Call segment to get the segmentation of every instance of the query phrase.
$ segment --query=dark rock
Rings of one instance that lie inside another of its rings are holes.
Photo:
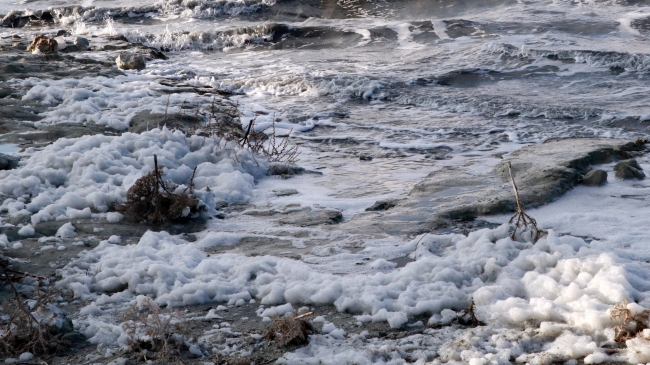
[[[164,53],[154,49],[150,49],[149,52],[150,57],[151,57],[154,59],[160,59],[165,60],[169,58],[164,54]]]
[[[88,50],[90,47],[89,42],[86,38],[80,37],[76,37],[73,42],[75,46],[76,46],[81,50]]]
[[[73,323],[70,317],[66,316],[64,316],[62,320],[61,325],[58,329],[58,333],[65,334],[73,333],[74,329]]]
[[[620,179],[626,179],[624,180],[633,179],[644,179],[645,175],[642,171],[642,169],[638,163],[635,159],[630,159],[618,162],[614,167],[614,171],[616,171],[616,177]]]
[[[8,170],[13,169],[17,167],[20,160],[19,158],[13,156],[2,154],[0,152],[0,170]]]
[[[23,238],[22,236],[18,235],[18,232],[20,228],[15,226],[7,226],[3,227],[0,227],[0,234],[5,234],[10,242],[17,241]]]
[[[56,34],[57,37],[61,36],[65,36],[66,35],[66,31],[64,30],[58,30]]]
[[[323,210],[309,210],[297,213],[285,218],[281,219],[279,223],[286,224],[290,224],[304,227],[307,226],[311,226],[323,224],[333,224],[340,223],[343,219],[342,213],[340,211],[331,209],[327,209]]]
[[[305,172],[304,168],[296,166],[290,166],[286,164],[276,163],[269,166],[267,174],[270,175],[286,175],[293,176],[291,175],[301,174]]]
[[[381,200],[383,201],[378,201],[374,203],[371,207],[366,208],[365,211],[383,211],[387,210],[396,206],[396,201],[394,200]]]
[[[607,173],[602,170],[590,170],[583,178],[582,183],[587,186],[600,186],[604,185],[607,181]]]
[[[117,67],[123,70],[140,70],[146,68],[146,63],[144,58],[142,55],[133,53],[122,52],[116,59]]]
[[[43,11],[40,17],[40,20],[47,22],[53,22],[54,20],[54,18],[51,12],[49,11]]]
[[[279,197],[286,196],[295,195],[299,193],[297,190],[293,189],[283,189],[281,190],[274,190],[273,192]]]
[[[59,50],[64,53],[77,52],[79,51],[79,47],[73,44],[72,45],[68,45],[63,50]]]
[[[620,179],[628,180],[631,179],[638,179],[640,180],[645,178],[645,174],[641,171],[632,167],[628,166],[626,166],[617,171],[615,176]]]
[[[648,142],[647,139],[643,138],[639,137],[641,138],[638,138],[634,141],[629,142],[621,146],[620,145],[620,150],[623,151],[642,151],[644,148],[646,143]]]
[[[10,88],[3,87],[1,88],[0,89],[0,99],[10,96],[13,92],[14,91]]]
[[[136,114],[130,121],[129,132],[136,133],[141,133],[156,128],[161,128],[164,126],[173,127],[182,130],[188,130],[197,126],[201,119],[195,116],[181,113],[171,113],[166,115],[162,114],[152,114],[148,111],[143,111]]]
[[[362,153],[359,157],[360,160],[363,161],[372,161],[373,159],[373,157],[369,155],[363,154]]]
[[[129,42],[127,38],[123,35],[119,34],[121,35],[113,36],[108,37],[108,39],[112,41],[116,41]]]
[[[76,332],[71,332],[64,334],[60,339],[64,341],[72,344],[85,342],[87,337],[80,333]]]

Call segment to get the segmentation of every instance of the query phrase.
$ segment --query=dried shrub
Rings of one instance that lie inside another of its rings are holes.
[[[624,301],[614,306],[610,313],[610,319],[618,321],[622,324],[615,327],[615,342],[620,343],[624,343],[628,340],[640,335],[644,329],[648,328],[648,325],[650,317],[650,310],[647,309],[635,315],[628,309],[628,301],[624,299]]]
[[[472,298],[470,303],[467,309],[466,309],[458,315],[457,320],[460,324],[474,327],[479,326],[483,326],[486,324],[479,320],[476,315],[476,308],[474,300]]]
[[[126,312],[124,316],[125,321],[121,325],[127,336],[127,342],[130,351],[142,353],[144,357],[160,359],[175,359],[179,362],[177,356],[183,348],[187,330],[180,319],[180,314],[169,309],[163,310],[155,303],[150,298],[146,298],[143,304],[143,309],[139,309],[136,305],[131,306]]]
[[[213,99],[207,124],[203,131],[208,135],[225,139],[227,141],[233,141],[252,152],[266,157],[271,162],[277,162],[286,164],[291,166],[295,164],[299,155],[298,146],[289,144],[289,137],[291,130],[287,136],[278,138],[275,127],[277,119],[273,119],[271,126],[263,130],[255,130],[256,117],[252,119],[245,128],[242,127],[241,114],[237,104],[227,102],[220,100]],[[269,128],[273,129],[268,136],[265,132]]]
[[[169,182],[163,181],[162,177],[163,173],[163,167],[158,165],[156,155],[154,155],[154,170],[145,175],[136,181],[132,187],[127,191],[127,202],[116,208],[123,212],[125,216],[133,220],[138,221],[146,220],[151,223],[155,224],[187,218],[199,211],[198,199],[192,195],[193,191],[193,184],[194,172],[188,186],[188,187],[179,193],[173,193]]]
[[[16,272],[7,267],[7,261],[0,258],[0,287],[4,284],[8,284],[14,296],[9,303],[3,303],[6,307],[13,308],[13,312],[5,319],[0,319],[0,355],[12,356],[27,352],[36,354],[53,353],[64,350],[69,344],[58,336],[58,328],[52,320],[59,315],[52,310],[59,296],[52,286],[46,290],[41,286],[45,278],[29,274]],[[13,282],[29,276],[38,280],[34,294],[30,297],[25,296],[18,291]]]
[[[266,339],[274,342],[279,347],[285,347],[291,345],[300,345],[308,343],[308,336],[313,332],[313,328],[310,322],[306,317],[314,313],[310,312],[297,316],[294,313],[293,315],[276,318],[270,325],[264,337]]]
[[[511,183],[514,191],[517,207],[517,212],[509,219],[509,224],[514,224],[514,229],[510,236],[514,241],[518,232],[522,233],[530,229],[533,241],[533,243],[536,243],[542,235],[547,233],[547,232],[538,228],[536,220],[524,212],[523,204],[521,202],[518,190],[513,177],[511,163],[509,160],[507,164],[511,179]]]
[[[238,104],[226,99],[213,98],[211,105],[207,110],[198,105],[191,106],[184,101],[181,105],[181,110],[189,110],[182,113],[186,116],[182,121],[168,116],[170,98],[168,98],[163,123],[173,130],[179,130],[188,136],[195,135],[218,138],[228,142],[232,142],[256,154],[266,157],[271,162],[278,162],[291,166],[295,165],[299,155],[298,146],[290,144],[289,134],[283,137],[277,137],[275,117],[270,127],[262,130],[256,130],[255,125],[257,117],[253,118],[245,127],[241,119],[242,114]],[[202,118],[206,123],[198,123]],[[271,129],[270,134],[266,133],[267,129]],[[188,123],[187,119],[195,122]]]

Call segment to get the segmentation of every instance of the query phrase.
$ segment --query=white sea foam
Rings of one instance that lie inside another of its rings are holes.
[[[75,139],[61,139],[29,157],[20,169],[1,172],[0,192],[16,196],[31,196],[30,203],[9,198],[2,203],[2,207],[12,216],[30,215],[33,224],[48,220],[90,217],[90,210],[104,212],[125,201],[128,188],[140,177],[153,169],[153,155],[157,154],[159,163],[165,167],[165,178],[183,186],[187,184],[196,166],[197,170],[194,180],[197,196],[208,213],[213,212],[215,198],[233,203],[245,201],[251,196],[254,183],[254,175],[263,172],[252,160],[249,152],[222,143],[217,139],[194,136],[189,138],[179,131],[173,132],[165,128],[138,134],[126,133],[118,137],[100,135],[83,137]],[[115,215],[109,215],[109,219],[115,220]]]
[[[147,232],[136,245],[118,246],[102,243],[95,249],[86,252],[59,273],[64,277],[60,284],[73,290],[77,297],[92,300],[97,306],[135,301],[139,295],[152,296],[159,304],[184,305],[217,302],[233,304],[255,298],[265,305],[288,303],[295,305],[333,304],[338,310],[356,313],[360,322],[386,321],[393,327],[399,327],[416,315],[436,315],[447,309],[459,311],[467,306],[470,296],[475,299],[480,314],[490,323],[490,330],[503,335],[531,320],[541,323],[539,339],[526,339],[544,346],[541,353],[523,347],[516,352],[506,349],[496,352],[497,357],[513,355],[519,359],[542,361],[546,357],[567,361],[591,355],[603,357],[605,353],[601,346],[612,341],[614,323],[608,315],[612,306],[624,300],[634,301],[648,294],[650,277],[643,268],[644,264],[571,236],[558,236],[552,231],[536,244],[513,242],[508,236],[508,226],[492,230],[484,229],[468,235],[429,236],[408,242],[406,247],[418,253],[416,261],[392,271],[366,275],[339,276],[315,271],[308,265],[297,261],[270,256],[256,257],[228,254],[207,256],[200,248],[200,243],[190,243],[164,233]],[[113,331],[111,335],[99,330],[98,317],[78,321],[92,342],[124,341],[124,333]],[[444,241],[449,242],[442,257],[430,252],[430,246],[435,248]],[[489,354],[476,343],[475,356],[483,357]],[[273,315],[280,315],[292,309],[285,309],[273,309]],[[111,295],[101,293],[113,292],[123,284],[127,289]],[[625,356],[632,360],[638,356],[631,349]],[[96,271],[92,285],[88,273],[93,267]],[[315,341],[307,351],[316,351],[319,341]],[[650,348],[650,342],[642,342],[640,348]],[[334,339],[346,341],[344,336],[337,334]],[[269,308],[262,316],[272,315]],[[496,339],[485,338],[488,344]]]

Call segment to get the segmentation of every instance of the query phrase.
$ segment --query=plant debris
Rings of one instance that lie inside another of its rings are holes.
[[[513,177],[511,163],[509,160],[507,164],[516,200],[517,208],[517,212],[509,219],[509,224],[514,224],[514,229],[511,235],[511,239],[515,240],[518,231],[522,233],[530,228],[533,241],[533,243],[536,243],[542,235],[547,233],[546,231],[538,228],[536,220],[524,212],[523,204],[521,202],[518,190]]]
[[[628,306],[629,304],[627,300],[624,301],[614,306],[610,313],[610,318],[613,320],[620,321],[621,325],[614,327],[615,333],[614,341],[618,343],[624,343],[640,334],[644,329],[648,328],[650,317],[650,310],[646,309],[634,315]]]
[[[178,314],[168,309],[163,310],[154,302],[150,298],[146,298],[143,304],[144,308],[140,309],[135,305],[131,306],[124,316],[126,321],[122,323],[122,327],[127,335],[127,343],[131,351],[141,353],[144,361],[148,358],[168,359],[172,358],[178,360],[176,357],[180,352],[184,344],[186,329],[183,325]]]
[[[464,310],[458,315],[457,319],[459,324],[474,327],[479,326],[483,326],[486,324],[479,320],[476,315],[476,307],[475,302],[472,298],[468,308]]]
[[[157,162],[157,156],[154,154],[154,170],[148,173],[136,181],[132,187],[127,191],[127,202],[121,206],[116,208],[121,211],[129,218],[135,221],[141,221],[145,220],[151,223],[155,224],[182,219],[190,218],[192,214],[198,213],[199,209],[199,200],[192,195],[194,186],[193,181],[196,168],[195,168],[189,183],[188,187],[178,193],[174,192],[170,182],[163,181],[162,177],[163,173],[163,166],[159,166]]]
[[[63,314],[54,305],[59,297],[58,292],[54,290],[52,284],[46,291],[43,287],[43,278],[28,274],[18,274],[7,267],[7,261],[0,258],[0,287],[4,282],[9,286],[13,294],[12,302],[5,305],[9,307],[13,307],[14,311],[6,318],[0,318],[0,355],[16,355],[26,352],[37,354],[54,353],[64,350],[70,344],[59,337],[59,329],[56,325],[56,317]],[[29,297],[18,291],[13,282],[27,277],[38,278],[36,287],[33,296]]]
[[[313,333],[313,328],[310,322],[306,317],[314,313],[310,312],[297,316],[295,314],[277,318],[271,323],[264,338],[275,342],[278,347],[285,347],[291,345],[301,345],[307,343],[309,334]]]

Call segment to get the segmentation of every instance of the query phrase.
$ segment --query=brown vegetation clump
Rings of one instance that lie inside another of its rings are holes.
[[[647,309],[635,315],[628,309],[628,301],[624,299],[624,301],[614,306],[610,313],[610,319],[620,321],[621,325],[614,327],[615,335],[614,340],[618,343],[624,343],[640,334],[644,329],[648,328],[648,325],[650,317],[650,310]]]
[[[464,311],[459,314],[457,318],[459,323],[463,325],[472,326],[474,327],[479,326],[483,326],[486,324],[479,320],[476,315],[476,307],[475,303],[472,298],[470,304]]]
[[[43,53],[56,53],[58,50],[58,44],[56,40],[40,35],[38,35],[28,47],[27,50],[31,52],[37,50]]]
[[[58,328],[51,323],[52,316],[58,316],[49,308],[57,301],[58,293],[52,289],[43,290],[41,286],[44,278],[28,274],[21,274],[7,268],[5,260],[0,257],[0,287],[4,284],[8,285],[13,293],[13,298],[2,304],[7,308],[13,308],[13,312],[6,318],[0,318],[0,355],[7,356],[30,352],[34,354],[53,353],[64,350],[68,346],[67,342],[62,340],[57,336]],[[31,277],[39,280],[34,293],[31,297],[20,294],[13,282],[26,277]]]
[[[306,317],[314,313],[310,312],[298,316],[292,315],[276,318],[270,325],[264,337],[266,339],[275,342],[278,347],[285,347],[291,345],[300,345],[308,343],[308,336],[313,332],[313,328],[310,322]]]
[[[524,212],[523,204],[521,202],[518,190],[513,177],[511,162],[507,163],[512,185],[514,191],[517,207],[517,212],[509,219],[509,224],[514,224],[514,229],[511,235],[511,239],[515,240],[518,231],[523,232],[530,228],[532,236],[533,243],[535,243],[547,232],[538,228],[536,220]]]
[[[154,170],[145,175],[136,181],[132,187],[127,191],[127,202],[117,208],[129,218],[136,221],[141,221],[145,220],[151,223],[156,224],[186,218],[188,218],[190,214],[198,212],[198,199],[192,195],[194,173],[188,187],[180,193],[173,193],[168,183],[162,180],[163,171],[162,166],[158,166],[156,154],[154,156]]]
[[[143,304],[145,308],[141,310],[136,306],[131,306],[124,316],[125,322],[121,325],[127,335],[127,343],[131,351],[143,353],[143,357],[165,359],[175,358],[184,345],[183,340],[187,331],[183,326],[178,313],[169,310],[163,310],[148,297]]]

